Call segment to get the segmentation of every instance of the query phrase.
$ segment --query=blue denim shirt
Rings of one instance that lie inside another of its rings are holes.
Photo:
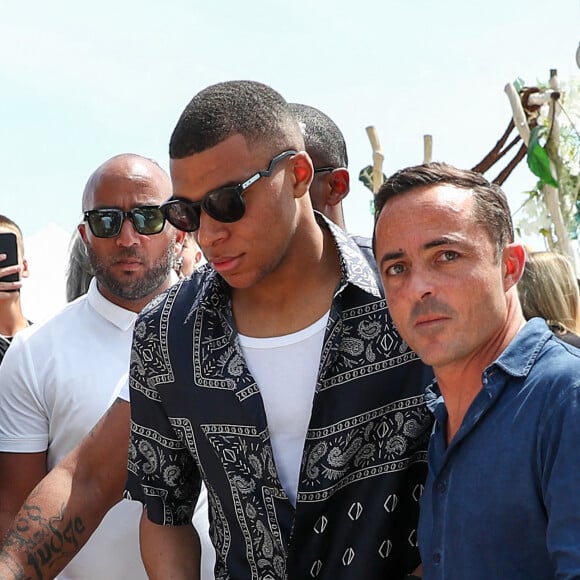
[[[471,405],[458,432],[448,447],[445,440],[447,413],[436,384],[428,389],[428,404],[437,419],[429,446],[429,474],[421,502],[419,541],[425,579],[537,580],[580,578],[580,350],[565,344],[553,335],[542,319],[531,319],[498,359],[483,372],[483,387]]]

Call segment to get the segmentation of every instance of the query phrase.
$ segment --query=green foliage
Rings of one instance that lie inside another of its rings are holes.
[[[373,191],[372,182],[372,175],[373,169],[372,165],[370,165],[365,167],[360,171],[358,179],[372,192]]]
[[[365,167],[360,171],[359,176],[359,180],[373,193],[373,167],[374,166],[370,165]],[[382,175],[382,183],[386,182],[386,177],[384,173]]]
[[[550,185],[554,187],[558,187],[558,183],[551,173],[550,160],[545,148],[540,143],[540,138],[543,132],[543,127],[537,126],[531,132],[528,148],[527,157],[527,163],[532,173],[538,177],[542,184]]]
[[[519,77],[514,80],[513,85],[515,89],[518,93],[525,87],[525,81],[520,77]]]

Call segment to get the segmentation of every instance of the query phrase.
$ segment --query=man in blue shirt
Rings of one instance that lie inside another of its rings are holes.
[[[433,163],[404,169],[387,180],[376,197],[375,254],[393,320],[404,339],[435,372],[436,379],[426,394],[436,421],[429,446],[429,474],[421,502],[419,541],[425,579],[535,579],[580,577],[580,387],[580,352],[557,339],[541,319],[524,320],[516,288],[526,259],[522,244],[514,243],[513,228],[505,194],[480,175],[443,164]]]

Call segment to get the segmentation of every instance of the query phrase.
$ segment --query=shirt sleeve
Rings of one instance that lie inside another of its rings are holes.
[[[34,362],[27,344],[23,337],[26,331],[22,331],[15,336],[0,366],[0,452],[29,453],[42,452],[48,448],[49,430],[48,414],[41,389],[37,379]]]
[[[129,377],[128,373],[124,373],[124,374],[119,381],[116,386],[109,402],[109,406],[118,398],[124,400],[122,401],[130,402],[129,381]]]
[[[548,549],[555,566],[555,578],[578,578],[580,574],[580,457],[579,449],[580,439],[580,385],[576,385],[561,392],[559,397],[548,405],[546,422],[541,426],[540,439],[541,477],[544,502],[546,507],[548,519],[547,539]]]
[[[147,509],[149,519],[155,523],[165,525],[183,525],[191,522],[201,483],[200,475],[187,444],[187,429],[180,428],[180,419],[168,417],[161,397],[171,393],[175,380],[171,366],[166,361],[165,336],[158,332],[155,316],[149,313],[136,323],[134,335],[129,376],[129,388],[131,408],[131,429],[128,464],[128,477],[126,485],[125,497],[140,501]]]

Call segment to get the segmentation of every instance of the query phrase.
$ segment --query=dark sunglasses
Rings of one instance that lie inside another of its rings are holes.
[[[84,219],[88,224],[93,235],[100,238],[110,238],[118,236],[121,231],[124,222],[126,218],[130,219],[135,229],[139,234],[146,235],[152,235],[160,233],[163,229],[165,224],[165,217],[159,206],[140,206],[129,211],[125,211],[117,208],[110,208],[96,209],[84,212]]]
[[[225,186],[207,193],[201,201],[192,201],[178,198],[172,199],[162,204],[160,208],[168,222],[178,229],[187,232],[196,231],[200,226],[200,218],[202,210],[215,220],[226,223],[236,222],[242,218],[246,208],[243,196],[244,192],[261,178],[270,176],[276,164],[283,159],[297,153],[295,150],[287,150],[275,156],[271,161],[267,169],[256,173],[240,184],[233,186]]]
[[[325,167],[315,168],[314,170],[314,174],[318,173],[327,172],[331,172],[335,170],[337,168],[333,167],[332,167],[328,166],[330,167]]]

